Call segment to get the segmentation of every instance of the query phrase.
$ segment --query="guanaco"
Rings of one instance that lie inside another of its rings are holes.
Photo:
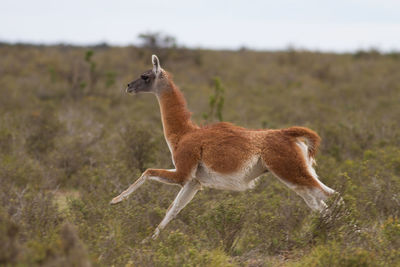
[[[242,191],[253,188],[258,177],[269,171],[281,181],[303,198],[306,203],[311,209],[321,211],[325,209],[326,205],[324,201],[335,192],[320,181],[313,167],[315,163],[315,157],[321,138],[312,130],[302,127],[292,127],[284,129],[269,129],[255,130],[239,127],[227,122],[223,122],[201,127],[193,122],[183,95],[174,83],[169,73],[161,68],[160,62],[157,56],[153,54],[152,59],[153,68],[141,74],[139,78],[128,84],[126,92],[130,94],[151,93],[157,97],[160,108],[164,135],[170,151],[175,169],[148,169],[127,189],[112,200],[110,204],[116,204],[125,199],[148,180],[152,180],[168,184],[179,185],[181,189],[168,209],[164,218],[155,230],[152,238],[156,239],[161,231],[193,198],[199,189],[203,186],[217,189]]]

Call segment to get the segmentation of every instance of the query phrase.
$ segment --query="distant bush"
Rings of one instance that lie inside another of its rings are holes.
[[[157,142],[151,132],[147,128],[132,124],[128,124],[121,134],[121,137],[124,143],[121,153],[121,157],[126,163],[126,164],[132,168],[137,168],[143,172],[155,162],[155,151],[157,148]]]
[[[164,48],[176,47],[177,46],[176,42],[176,38],[172,36],[158,32],[146,32],[148,33],[143,33],[139,34],[139,38],[142,42],[142,47],[153,49]]]
[[[209,112],[207,113],[203,113],[203,118],[207,120],[213,121],[214,119],[218,119],[219,121],[223,121],[223,114],[224,100],[225,102],[224,95],[224,89],[221,84],[221,81],[219,77],[216,77],[213,79],[214,83],[214,92],[213,94],[209,96]]]
[[[10,132],[6,129],[0,129],[0,153],[10,153],[12,148],[13,140],[11,132]]]
[[[63,128],[62,124],[59,121],[55,113],[55,110],[51,108],[49,108],[39,111],[35,111],[31,113],[28,119],[29,123],[27,127],[28,135],[26,141],[26,146],[28,153],[36,157],[40,157],[42,156],[54,148],[56,138],[58,134]]]
[[[97,65],[96,64],[93,59],[94,51],[92,50],[87,50],[85,56],[85,60],[89,66],[89,86],[90,90],[94,90],[93,89],[96,85],[97,79],[98,81],[98,76],[96,70]]]
[[[378,50],[374,49],[370,49],[369,51],[363,50],[356,51],[353,56],[356,59],[372,59],[380,56],[380,52]]]

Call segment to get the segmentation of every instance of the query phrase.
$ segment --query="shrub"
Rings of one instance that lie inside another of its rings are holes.
[[[124,130],[121,134],[121,137],[124,143],[121,153],[121,157],[126,163],[130,168],[136,168],[143,172],[153,163],[155,162],[155,152],[158,144],[153,135],[147,128],[140,125],[128,124]]]
[[[382,228],[383,234],[387,241],[391,243],[393,245],[398,248],[400,248],[400,220],[396,217],[390,217],[383,223]]]
[[[0,153],[10,153],[12,148],[13,140],[12,134],[7,130],[5,129],[0,128]]]
[[[214,94],[210,95],[209,98],[209,112],[207,113],[203,113],[203,118],[207,120],[213,121],[214,119],[218,119],[219,121],[223,121],[223,110],[225,98],[224,97],[224,89],[222,86],[221,81],[219,77],[215,77],[213,80],[214,84]]]
[[[5,266],[15,264],[18,262],[20,253],[20,246],[17,237],[19,230],[18,225],[10,220],[9,215],[8,217],[6,213],[1,207],[0,212],[0,265]]]
[[[219,244],[219,242],[222,242],[222,245],[226,252],[232,252],[235,246],[235,242],[237,239],[242,229],[245,222],[245,210],[243,205],[239,201],[235,201],[232,197],[220,203],[214,208],[210,209],[207,213],[202,216],[202,223],[207,230],[207,234],[211,240],[212,239],[215,244]]]
[[[63,128],[57,117],[53,108],[47,108],[38,112],[32,112],[28,119],[29,125],[27,130],[28,134],[26,141],[26,146],[28,153],[38,158],[41,157],[54,148],[55,144],[55,140],[58,134]]]
[[[199,250],[190,242],[188,237],[182,233],[178,232],[170,232],[165,242],[161,242],[157,245],[157,249],[155,255],[155,266],[217,266],[234,266],[228,256],[224,254],[224,252],[218,249],[216,249],[209,251],[205,251]]]
[[[373,253],[363,249],[359,248],[353,248],[341,247],[338,243],[332,242],[326,245],[321,245],[314,248],[308,255],[298,262],[288,265],[291,266],[300,266],[321,267],[330,266],[353,267],[358,266],[362,267],[373,266],[379,266],[376,262],[376,258]]]

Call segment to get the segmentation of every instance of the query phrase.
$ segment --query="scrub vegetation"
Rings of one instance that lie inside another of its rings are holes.
[[[109,47],[105,45],[92,47],[10,45],[1,44],[0,52],[0,266],[400,266],[400,53],[382,54],[376,51],[362,51],[352,54],[333,54],[292,50],[277,52],[190,50],[173,46],[165,48]],[[340,192],[345,202],[343,207],[336,198],[329,199],[330,211],[324,215],[312,212],[301,198],[270,174],[265,174],[252,191],[234,192],[205,189],[170,223],[157,240],[142,244],[161,220],[179,188],[149,181],[118,206],[109,206],[110,200],[134,182],[147,167],[172,168],[170,154],[163,136],[158,104],[154,96],[145,94],[132,97],[124,92],[124,86],[150,67],[152,53],[158,54],[164,68],[173,74],[176,83],[184,93],[195,122],[203,124],[223,119],[248,128],[281,128],[295,125],[310,127],[322,137],[321,149],[317,155],[317,171],[322,182]]]

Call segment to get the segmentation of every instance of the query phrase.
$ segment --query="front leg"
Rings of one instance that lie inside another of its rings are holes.
[[[180,179],[178,174],[175,169],[168,170],[158,169],[148,169],[140,176],[141,177],[137,180],[124,191],[119,195],[117,197],[113,198],[110,204],[116,204],[122,201],[139,188],[148,179],[164,183],[177,185],[182,186],[183,181]]]
[[[194,196],[201,187],[201,184],[196,180],[192,179],[185,184],[176,197],[168,209],[166,215],[159,225],[157,227],[152,237],[153,239],[157,238],[160,232],[160,230],[164,229],[167,224],[173,219],[174,219],[179,212],[192,200]]]

